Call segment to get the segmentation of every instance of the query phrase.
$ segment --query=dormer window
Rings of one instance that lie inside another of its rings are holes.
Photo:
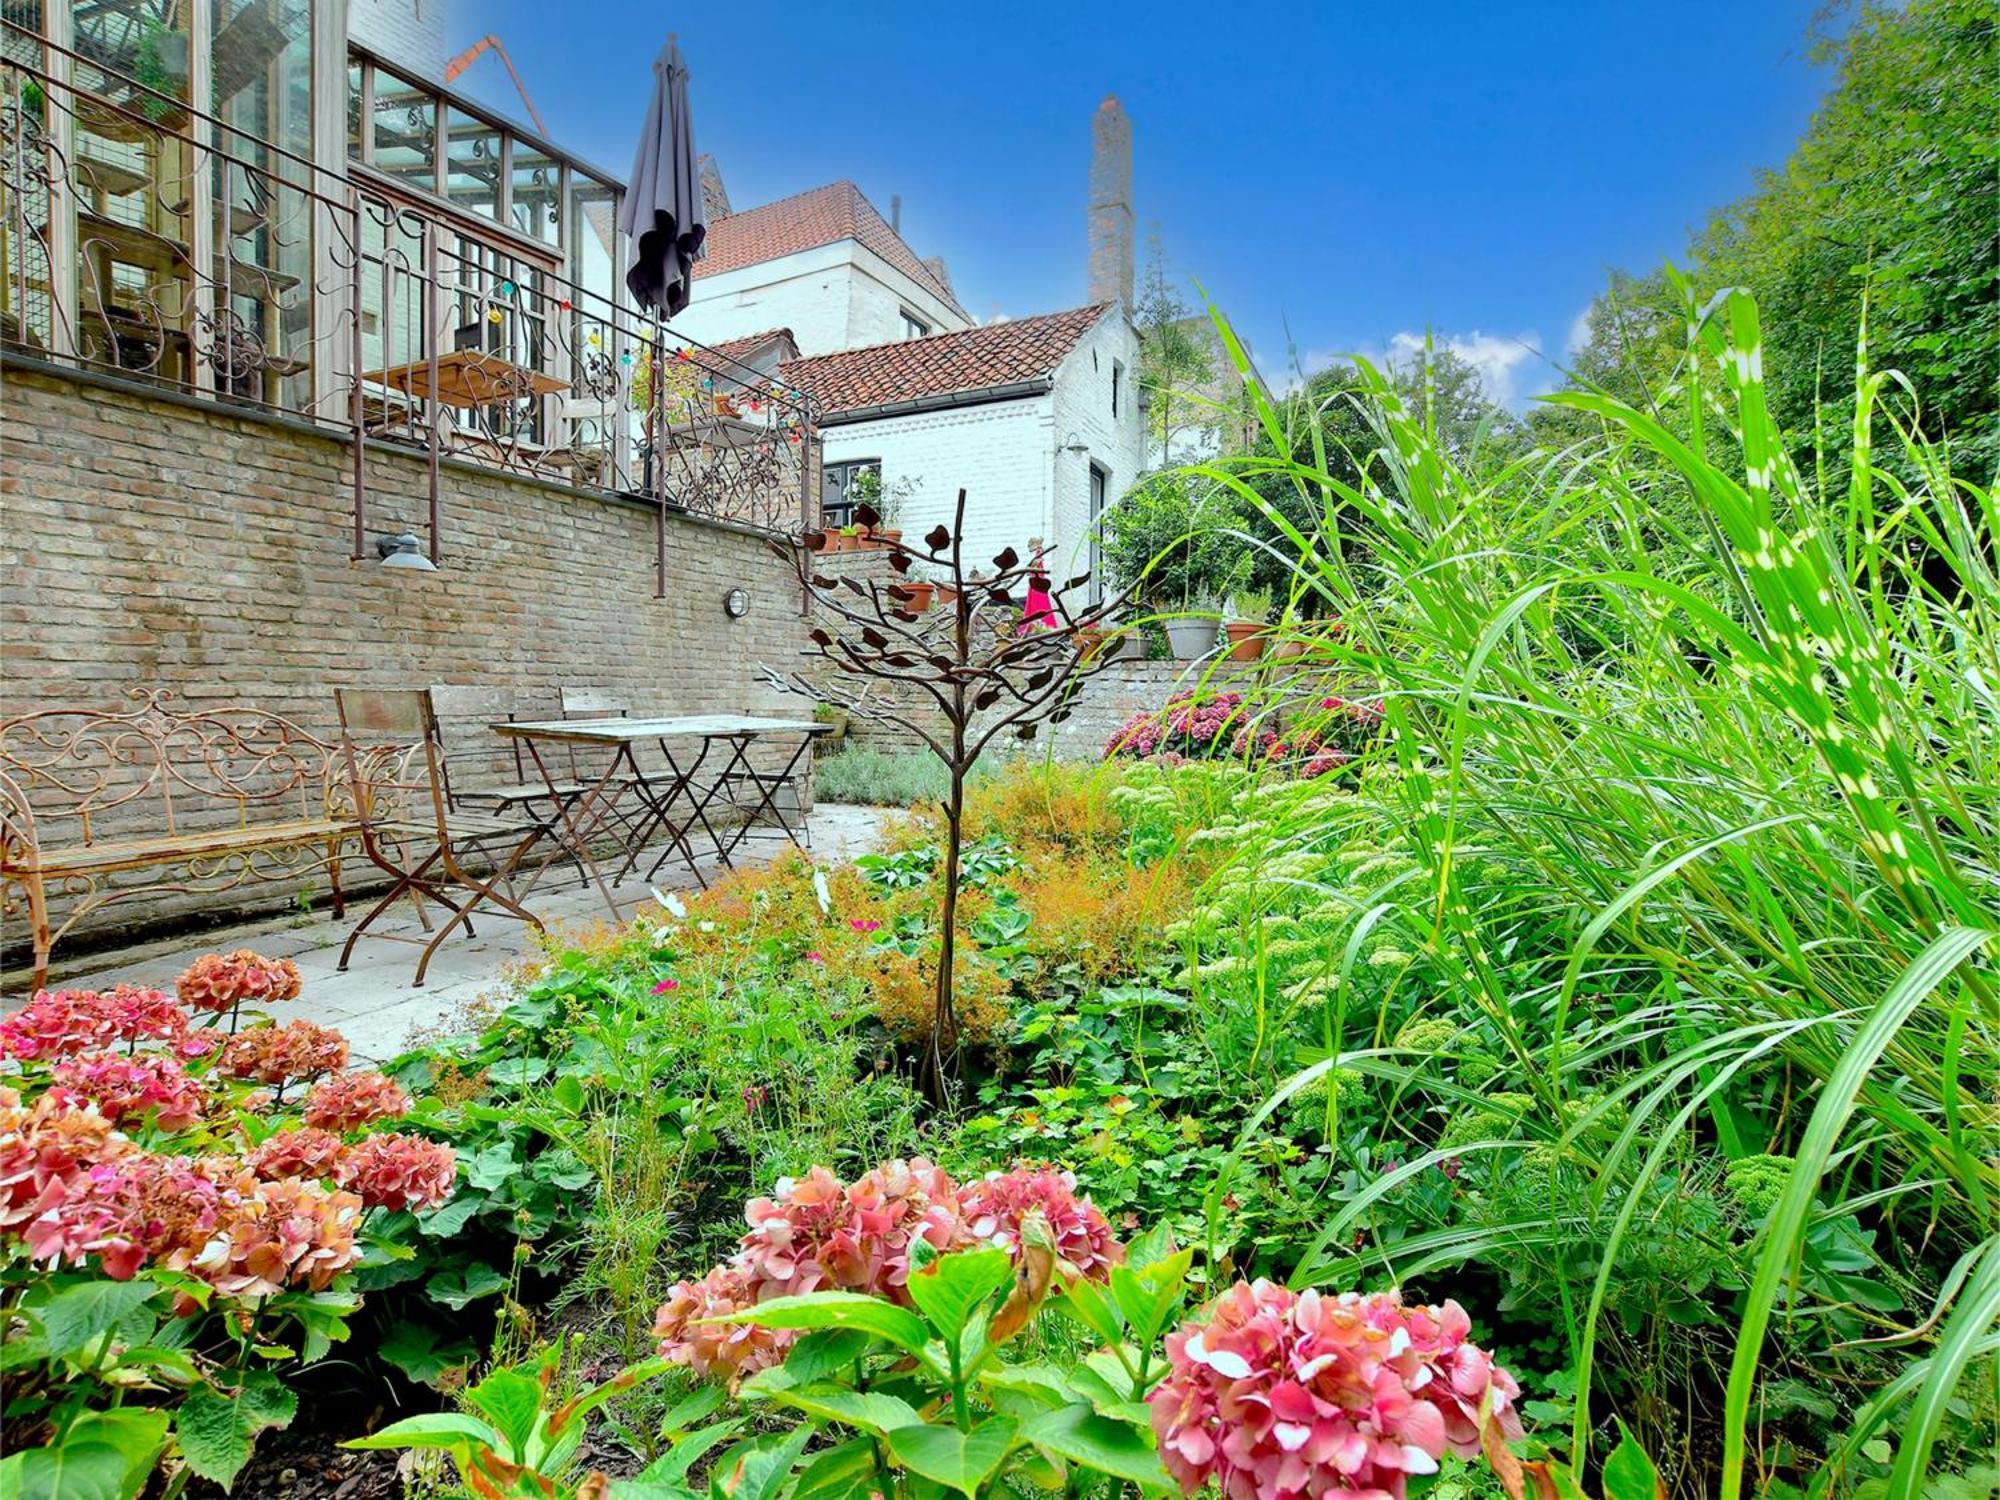
[[[905,308],[901,312],[901,337],[905,339],[923,338],[932,332],[932,326]]]

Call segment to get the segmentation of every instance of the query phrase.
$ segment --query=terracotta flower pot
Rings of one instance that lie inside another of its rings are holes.
[[[888,592],[897,602],[899,607],[910,613],[923,613],[931,608],[936,585],[929,582],[902,582],[889,585]]]
[[[1266,626],[1262,621],[1231,621],[1225,623],[1224,627],[1229,647],[1226,659],[1233,661],[1250,661],[1260,659],[1264,653]]]

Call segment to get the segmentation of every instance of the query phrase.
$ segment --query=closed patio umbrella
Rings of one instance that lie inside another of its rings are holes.
[[[706,224],[687,94],[688,69],[672,35],[654,63],[654,84],[630,179],[620,210],[619,228],[631,238],[634,253],[626,284],[641,307],[668,318],[688,304],[693,261],[702,255]]]

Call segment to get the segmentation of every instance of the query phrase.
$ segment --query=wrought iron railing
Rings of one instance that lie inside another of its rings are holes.
[[[368,546],[366,451],[378,443],[426,455],[431,469],[431,550],[438,555],[445,521],[438,465],[452,458],[580,488],[616,493],[771,532],[793,531],[812,518],[814,425],[810,401],[767,369],[680,336],[623,303],[613,227],[578,220],[599,238],[595,288],[570,278],[563,252],[479,219],[462,219],[400,193],[391,179],[309,161],[4,21],[5,27],[0,76],[0,343],[17,356],[117,375],[238,407],[262,409],[342,431],[353,441],[355,555]]]

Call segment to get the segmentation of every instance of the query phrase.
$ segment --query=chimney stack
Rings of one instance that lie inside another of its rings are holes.
[[[1117,302],[1130,311],[1134,289],[1134,219],[1132,203],[1132,142],[1130,121],[1115,95],[1107,95],[1095,113],[1092,130],[1093,138],[1088,211],[1088,267],[1089,301],[1095,303]]]
[[[703,200],[704,217],[711,221],[729,216],[731,209],[729,198],[718,166],[712,156],[704,153],[698,160],[699,185]]]
[[[890,222],[891,227],[900,237],[902,200],[899,194],[892,194]]]

